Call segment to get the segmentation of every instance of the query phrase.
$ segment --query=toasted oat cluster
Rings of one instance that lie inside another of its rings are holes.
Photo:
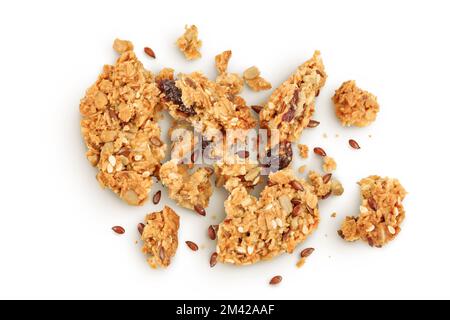
[[[298,139],[303,129],[307,127],[313,114],[315,97],[319,94],[320,90],[324,85],[327,77],[319,51],[316,51],[311,59],[299,66],[293,75],[274,91],[270,97],[268,102],[260,112],[260,123],[262,128],[271,130],[278,129],[280,132],[279,140],[292,142]]]
[[[256,121],[253,117],[250,110],[242,98],[228,95],[227,89],[215,82],[211,81],[205,76],[198,71],[189,75],[185,74],[180,74],[178,80],[164,79],[160,81],[159,86],[163,94],[163,99],[165,106],[174,119],[178,121],[185,121],[192,124],[201,123],[204,129],[214,129],[218,130],[237,129],[247,130],[256,126]]]
[[[270,90],[273,86],[269,82],[260,76],[260,72],[258,68],[256,66],[252,66],[244,71],[243,76],[244,79],[249,88],[257,92],[266,90]]]
[[[212,169],[206,168],[198,168],[191,174],[187,165],[179,164],[178,159],[173,159],[161,165],[160,174],[160,178],[163,185],[168,188],[169,197],[177,202],[182,207],[198,211],[200,207],[203,209],[208,207],[209,201],[212,194],[212,186],[209,179],[213,172]]]
[[[193,25],[189,27],[185,26],[185,33],[180,37],[178,39],[176,43],[178,47],[183,53],[186,59],[191,60],[197,59],[201,57],[200,49],[202,45],[202,41],[198,39],[198,31],[197,26]]]
[[[147,261],[151,268],[163,267],[164,268],[169,266],[172,258],[175,255],[178,245],[179,216],[169,207],[165,206],[162,211],[149,214],[146,217],[142,234],[141,239],[143,242],[142,252],[148,256]]]
[[[302,144],[298,144],[299,153],[301,157],[301,158],[306,159],[308,158],[309,148],[307,145]]]
[[[355,81],[348,81],[343,83],[339,89],[335,93],[332,99],[334,103],[336,114],[343,126],[352,126],[363,127],[367,126],[376,120],[377,113],[379,112],[379,105],[376,96],[357,87]]]
[[[323,163],[322,168],[326,173],[330,173],[336,170],[337,166],[336,162],[332,157],[326,156],[324,157],[323,158]]]
[[[87,91],[85,96],[81,101],[79,109],[82,116],[81,129],[84,140],[88,149],[86,156],[93,166],[98,168],[97,178],[101,185],[112,190],[130,205],[142,205],[146,200],[152,184],[152,176],[157,174],[161,161],[164,157],[165,146],[160,137],[160,129],[157,122],[161,108],[159,101],[160,92],[152,74],[144,69],[142,64],[137,58],[133,51],[133,46],[130,41],[116,40],[113,47],[117,52],[121,54],[115,65],[106,65],[95,83]]]
[[[215,59],[215,63],[216,69],[219,75],[227,72],[229,61],[232,55],[232,51],[230,50],[226,50],[228,51],[225,51],[220,54],[216,55]]]
[[[241,93],[244,85],[244,80],[236,73],[227,73],[228,65],[229,61],[232,55],[232,51],[228,50],[220,54],[215,57],[215,62],[216,68],[218,75],[216,79],[216,83],[223,87],[227,93],[232,97],[236,97],[237,95]]]
[[[407,193],[398,180],[390,178],[382,178],[378,176],[370,176],[360,181],[362,203],[360,207],[360,213],[358,217],[347,217],[343,223],[338,233],[347,241],[364,240],[371,246],[379,247],[380,248],[395,238],[401,230],[400,226],[405,217],[405,211],[402,203]]]
[[[222,262],[240,265],[246,265],[269,259],[285,252],[292,253],[296,246],[303,241],[317,228],[319,221],[318,198],[310,184],[303,180],[295,178],[292,172],[288,169],[269,175],[270,183],[262,192],[259,199],[249,194],[246,188],[242,186],[233,189],[225,204],[226,218],[220,225],[218,231],[218,241],[217,248],[218,260]]]

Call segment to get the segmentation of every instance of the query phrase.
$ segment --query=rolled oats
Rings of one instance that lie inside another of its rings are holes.
[[[178,245],[179,216],[170,208],[166,206],[161,212],[157,212],[147,215],[144,225],[141,238],[144,243],[141,251],[148,256],[147,262],[152,268],[163,267],[168,267],[171,261],[171,258],[175,255]]]
[[[378,176],[370,176],[360,181],[362,204],[360,208],[360,215],[357,217],[346,217],[338,233],[347,241],[351,241],[362,240],[368,242],[370,246],[381,247],[394,239],[401,230],[400,226],[405,217],[405,211],[402,202],[407,193],[398,180],[390,178],[382,178]]]
[[[357,87],[355,81],[348,81],[343,83],[339,89],[335,93],[332,99],[334,103],[336,115],[341,122],[343,126],[351,126],[364,127],[376,120],[377,113],[379,112],[379,105],[376,96]]]
[[[145,69],[132,50],[133,46],[130,41],[116,40],[114,44],[114,49],[121,54],[115,65],[106,65],[94,85],[89,88],[80,103],[81,123],[81,131],[88,150],[86,155],[91,164],[98,169],[97,179],[103,187],[111,189],[130,205],[142,205],[147,199],[152,183],[152,175],[156,174],[165,153],[165,144],[155,146],[149,142],[153,139],[160,139],[160,129],[157,121],[160,116],[160,93],[153,75]]]

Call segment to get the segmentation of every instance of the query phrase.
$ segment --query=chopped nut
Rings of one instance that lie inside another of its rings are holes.
[[[260,72],[258,68],[256,66],[252,66],[244,71],[243,75],[245,80],[253,80],[260,76]]]

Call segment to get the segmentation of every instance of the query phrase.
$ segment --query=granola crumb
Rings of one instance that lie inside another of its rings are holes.
[[[335,138],[339,138],[341,136],[339,134],[335,134]]]
[[[298,147],[299,153],[301,157],[301,158],[306,159],[308,158],[309,151],[309,147],[306,145],[302,144],[298,144]]]
[[[357,87],[355,81],[348,81],[343,83],[339,89],[335,93],[332,99],[334,103],[336,115],[341,122],[343,126],[352,126],[363,127],[367,126],[376,120],[376,117],[379,110],[379,105],[376,96]]]
[[[397,179],[387,178],[382,178],[378,176],[369,176],[359,182],[361,190],[361,195],[362,203],[360,207],[360,215],[357,217],[346,217],[338,233],[346,241],[353,241],[362,240],[373,246],[380,248],[389,242],[395,239],[401,230],[400,226],[405,217],[405,211],[402,202],[406,195],[406,191]]]
[[[256,66],[252,66],[244,71],[243,76],[244,79],[248,86],[254,91],[259,91],[270,90],[272,87],[271,83],[266,80],[260,76],[260,72],[258,68]]]
[[[333,212],[330,217],[332,218],[336,218],[337,214],[336,212]]]
[[[149,214],[145,220],[145,225],[141,238],[144,243],[141,251],[148,256],[147,261],[151,268],[166,267],[170,266],[171,258],[175,255],[178,245],[179,216],[171,209],[166,205],[162,211]]]
[[[226,50],[228,51],[225,51],[220,54],[216,55],[215,59],[215,63],[216,69],[219,75],[226,73],[228,68],[229,61],[232,55],[232,51],[230,50]]]
[[[296,264],[297,269],[298,268],[302,268],[304,265],[306,261],[306,258],[305,257],[301,257]]]
[[[337,166],[336,162],[332,157],[326,156],[324,157],[323,158],[323,163],[322,168],[326,173],[330,173],[336,170]]]
[[[193,25],[189,27],[185,25],[185,33],[180,37],[178,39],[176,43],[178,47],[183,53],[186,59],[191,60],[197,59],[201,57],[200,49],[202,45],[202,41],[198,39],[198,31],[197,26]]]
[[[299,172],[300,173],[302,174],[306,172],[307,166],[308,165],[302,165],[301,167],[300,165]]]
[[[323,133],[323,135],[322,135],[324,139],[327,139],[328,137],[327,133]]]
[[[117,53],[122,54],[128,51],[133,51],[134,49],[133,43],[127,40],[115,39],[114,43],[113,44],[113,48]]]

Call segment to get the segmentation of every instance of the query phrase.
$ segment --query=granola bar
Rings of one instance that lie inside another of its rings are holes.
[[[228,95],[227,89],[215,82],[211,81],[205,76],[199,72],[195,72],[189,75],[183,74],[178,75],[178,80],[164,79],[160,81],[159,86],[164,95],[163,100],[165,105],[172,117],[178,121],[186,121],[194,125],[198,123],[202,124],[202,130],[211,129],[221,130],[234,129],[238,129],[247,130],[256,126],[256,121],[242,98],[237,99]]]
[[[362,203],[360,207],[360,215],[357,217],[347,217],[343,223],[338,233],[347,241],[351,241],[362,240],[368,242],[369,246],[381,247],[391,241],[398,235],[401,230],[400,226],[405,217],[405,211],[402,202],[406,195],[406,191],[397,179],[387,178],[382,178],[378,176],[370,176],[358,182],[360,183]]]
[[[279,140],[292,142],[298,139],[303,129],[307,127],[314,111],[314,101],[320,90],[324,86],[327,76],[325,72],[320,52],[316,51],[311,59],[299,66],[293,75],[274,91],[269,100],[260,113],[260,119],[261,127],[270,130],[278,129],[280,132]]]
[[[161,165],[160,174],[160,178],[163,185],[168,188],[169,197],[177,202],[182,207],[197,211],[200,208],[204,208],[208,207],[210,198],[212,194],[212,187],[209,179],[213,172],[212,169],[206,168],[199,168],[192,173],[189,172],[189,166],[179,163],[178,159],[173,159]]]
[[[376,96],[357,87],[355,81],[348,81],[343,83],[339,89],[335,93],[332,99],[334,103],[336,115],[344,127],[345,126],[353,126],[362,127],[367,126],[376,120],[377,113],[379,112],[379,105]]]
[[[193,25],[189,27],[187,25],[185,28],[185,33],[180,37],[178,39],[176,43],[178,47],[184,55],[186,59],[191,60],[197,59],[201,57],[200,49],[202,45],[202,41],[198,39],[198,31],[197,26]]]
[[[226,219],[220,224],[217,235],[218,239],[217,249],[218,261],[231,264],[244,265],[252,264],[262,260],[270,259],[284,252],[292,253],[296,246],[303,241],[317,228],[319,221],[318,198],[312,186],[304,180],[295,178],[291,170],[286,170],[269,175],[270,182],[262,192],[259,199],[251,195],[245,187],[241,186],[234,189],[225,203]]]
[[[147,261],[151,268],[163,267],[164,268],[169,266],[172,258],[175,255],[178,245],[179,216],[169,207],[166,205],[162,211],[149,214],[146,217],[142,234],[141,239],[144,243],[141,251],[148,256]]]
[[[166,147],[160,138],[160,129],[157,121],[160,116],[160,92],[153,76],[149,71],[145,70],[133,51],[133,46],[131,42],[117,39],[114,43],[114,49],[121,54],[115,65],[106,65],[95,83],[87,91],[85,96],[81,101],[79,109],[82,116],[81,129],[84,140],[88,150],[86,155],[91,164],[99,170],[97,178],[102,187],[110,189],[130,205],[141,205],[146,201],[152,185],[152,176],[157,174],[161,161],[164,157]]]

